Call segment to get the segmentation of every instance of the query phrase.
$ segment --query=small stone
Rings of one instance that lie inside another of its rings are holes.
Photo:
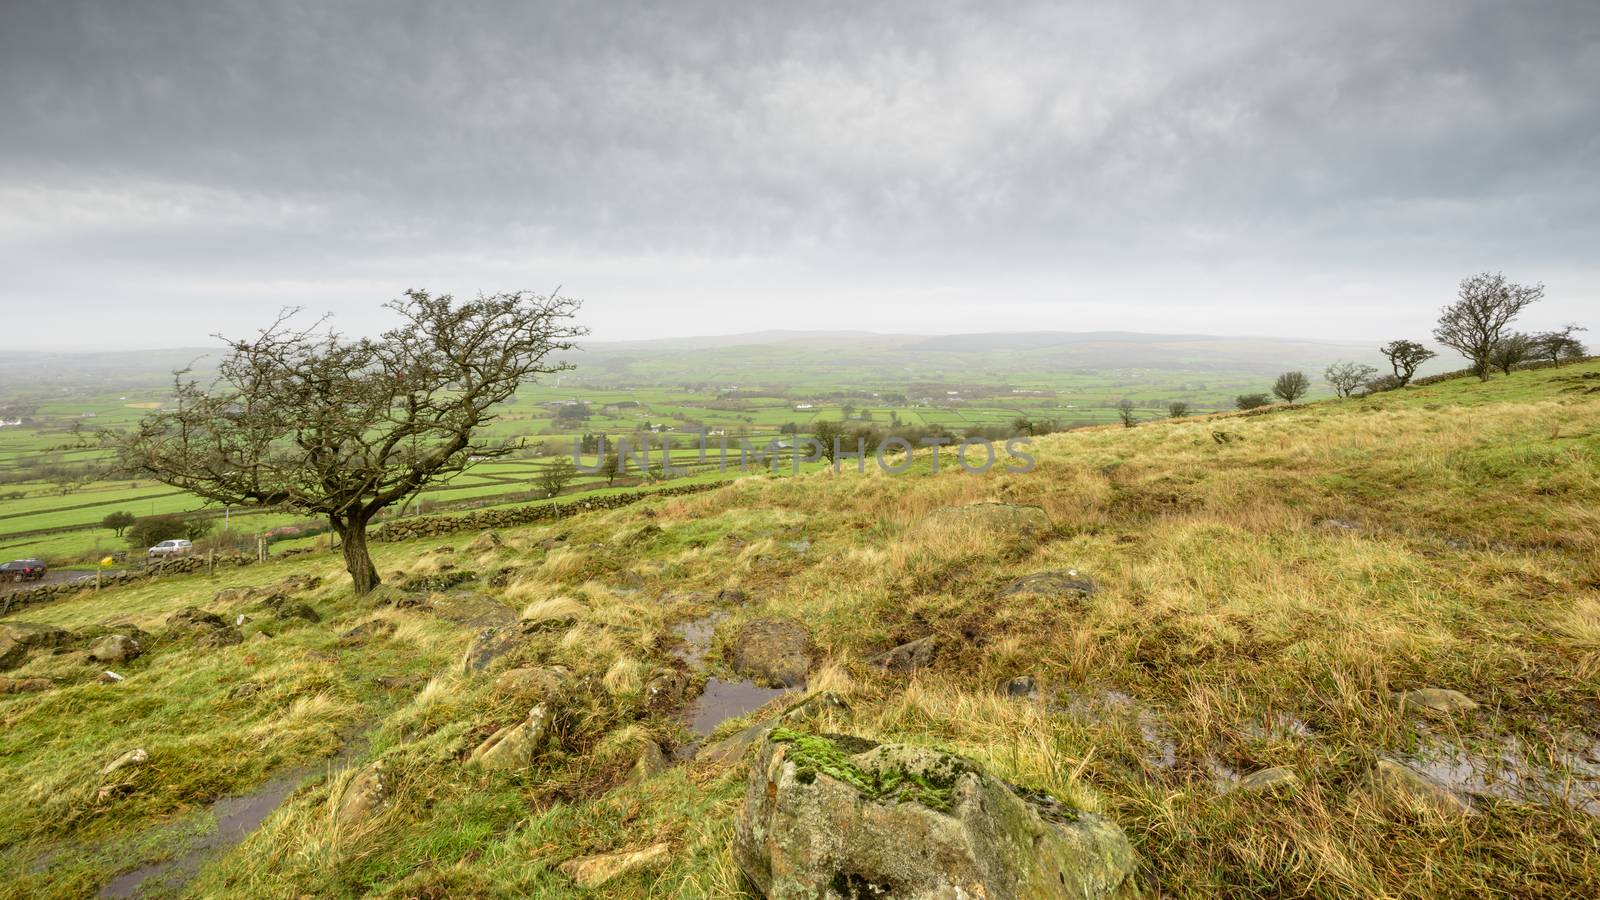
[[[142,748],[136,748],[126,752],[102,768],[99,774],[103,776],[109,775],[121,769],[145,764],[149,757],[147,751]]]
[[[133,782],[123,782],[102,786],[96,790],[96,799],[99,803],[113,798],[126,794],[132,791],[134,787]]]
[[[1373,782],[1379,789],[1400,793],[1424,807],[1446,816],[1467,816],[1476,813],[1470,803],[1437,780],[1402,763],[1388,759],[1378,759],[1372,773]]]
[[[742,589],[734,588],[725,588],[718,591],[716,599],[719,603],[723,603],[735,605],[745,605],[750,599],[748,593]]]
[[[261,686],[255,682],[243,682],[231,689],[228,695],[230,699],[242,699],[254,696],[260,692]]]
[[[670,761],[661,746],[654,741],[648,741],[640,751],[633,768],[633,778],[637,780],[645,780],[651,778],[670,767]]]
[[[675,669],[665,669],[652,676],[645,686],[645,704],[652,709],[661,709],[674,707],[682,701],[689,682],[688,675]]]
[[[780,716],[781,721],[788,723],[807,721],[815,718],[826,712],[849,716],[852,711],[850,705],[834,691],[821,691],[806,698],[786,709]]]
[[[307,603],[294,600],[283,594],[278,594],[264,600],[262,605],[273,612],[274,617],[280,620],[300,619],[309,622],[316,623],[321,621],[320,615]]]
[[[552,699],[563,691],[569,680],[569,672],[563,667],[518,668],[508,670],[496,678],[493,689],[498,693],[513,696],[529,702]]]
[[[132,638],[122,634],[108,634],[94,641],[89,647],[87,653],[88,658],[97,662],[108,663],[123,663],[138,657],[143,652],[140,644]]]
[[[203,626],[211,628],[220,628],[226,625],[225,621],[217,615],[196,607],[186,607],[170,615],[166,621],[166,625],[170,628],[188,628],[198,626]]]
[[[526,720],[518,724],[501,729],[477,747],[468,759],[468,765],[491,771],[514,771],[529,767],[549,736],[553,715],[549,705],[541,703],[534,706]]]
[[[1037,684],[1032,675],[1022,675],[1003,681],[1000,686],[1001,693],[1011,698],[1023,698],[1035,696],[1037,692]]]
[[[908,673],[931,665],[937,654],[936,638],[932,635],[905,643],[869,659],[868,664],[876,668],[897,673]]]
[[[1298,775],[1288,767],[1278,766],[1259,770],[1243,777],[1238,783],[1236,789],[1253,793],[1264,793],[1295,786],[1299,783]]]
[[[375,619],[357,625],[343,632],[339,639],[339,643],[344,646],[354,646],[364,644],[374,639],[394,635],[397,626],[393,622],[382,619]]]
[[[762,739],[772,729],[773,725],[757,723],[739,731],[717,742],[700,748],[693,757],[696,762],[703,762],[718,766],[728,766],[738,761],[748,749]]]
[[[1437,688],[1423,688],[1402,693],[1399,698],[1402,711],[1431,715],[1440,714],[1446,715],[1461,712],[1470,712],[1478,708],[1478,704],[1464,694],[1454,690]]]
[[[624,875],[637,871],[664,865],[670,857],[670,845],[664,842],[655,844],[640,850],[603,854],[578,858],[562,863],[559,869],[581,887],[593,889]]]
[[[357,826],[369,819],[388,804],[388,785],[381,760],[366,767],[357,773],[346,783],[336,814],[337,823],[345,827]]]
[[[111,684],[119,683],[125,680],[124,676],[109,670],[105,670],[96,679],[102,683]]]

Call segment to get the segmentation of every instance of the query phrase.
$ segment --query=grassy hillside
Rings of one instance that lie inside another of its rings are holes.
[[[202,846],[218,824],[214,798],[260,792],[282,773],[304,773],[281,807],[236,845],[193,855],[187,890],[209,895],[582,895],[556,866],[574,856],[669,842],[666,867],[606,883],[597,896],[738,896],[740,880],[727,846],[746,780],[743,765],[698,758],[641,774],[641,751],[692,745],[683,710],[646,689],[667,668],[732,682],[728,652],[743,622],[774,615],[805,623],[817,647],[805,692],[835,691],[849,707],[827,709],[810,727],[946,748],[1122,824],[1141,856],[1141,883],[1166,895],[1600,896],[1600,363],[1291,408],[1038,438],[1034,472],[973,475],[957,470],[746,478],[719,490],[504,533],[500,548],[466,534],[453,541],[376,546],[389,585],[378,598],[354,599],[330,554],[119,589],[27,611],[21,618],[86,632],[103,623],[132,623],[150,634],[145,655],[114,668],[127,680],[103,685],[81,650],[36,654],[8,676],[56,678],[53,690],[0,696],[0,896],[80,896],[119,873]],[[495,677],[516,665],[567,667],[552,743],[521,773],[482,772],[464,760],[488,736],[528,715],[528,693]],[[460,657],[496,608],[516,609],[527,635],[486,673],[465,674]],[[247,619],[242,644],[210,648],[166,628],[167,616],[189,605]],[[961,506],[982,501],[1042,506],[1053,528],[1042,536],[989,526]],[[282,585],[322,619],[279,618],[237,589],[292,577],[321,576],[319,586]],[[1372,776],[1381,759],[1436,776],[1459,802],[1429,802]],[[897,644],[931,635],[939,649],[930,666],[910,674],[880,671],[867,661]],[[1094,594],[1006,594],[1015,579],[1051,570],[1093,580]],[[342,816],[354,782],[380,762],[386,802],[367,817]],[[1428,715],[1405,706],[1404,691],[1459,690],[1477,709]],[[1272,792],[1239,787],[1241,777],[1281,765],[1299,781]],[[796,692],[715,726],[714,741],[801,698]],[[149,762],[102,777],[99,769],[132,747],[147,750]],[[1019,675],[1035,678],[1035,696],[1008,696],[996,686]],[[479,576],[448,594],[422,595],[461,570]],[[684,643],[710,635],[703,669]]]

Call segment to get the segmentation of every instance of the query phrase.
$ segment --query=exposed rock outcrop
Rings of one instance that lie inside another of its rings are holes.
[[[735,635],[730,650],[730,661],[735,671],[748,678],[775,687],[796,687],[803,684],[813,662],[814,650],[809,632],[804,625],[789,619],[763,618],[746,623]]]
[[[904,674],[930,666],[936,658],[938,649],[936,638],[932,636],[927,636],[897,646],[868,660],[869,665],[891,672]]]
[[[1005,586],[999,593],[1000,597],[1038,596],[1049,598],[1059,598],[1089,596],[1098,592],[1093,580],[1073,570],[1058,570],[1034,573],[1017,579]]]
[[[736,823],[733,851],[740,868],[765,896],[774,900],[890,896],[898,898],[1098,898],[1125,895],[1134,866],[1133,851],[1121,829],[1105,818],[1008,785],[963,758],[923,748],[879,744],[846,736],[807,735],[775,728],[752,766],[745,800]]]
[[[529,767],[550,736],[553,714],[551,704],[541,703],[534,706],[524,721],[501,729],[478,746],[467,760],[469,765],[491,771],[515,771]]]
[[[87,651],[88,658],[97,662],[108,663],[119,663],[131,660],[139,656],[143,651],[138,641],[128,635],[113,633],[96,639],[89,647]]]
[[[585,888],[595,888],[628,873],[663,865],[670,859],[670,846],[665,842],[655,844],[640,850],[593,855],[570,860],[560,865],[560,870],[577,884]]]

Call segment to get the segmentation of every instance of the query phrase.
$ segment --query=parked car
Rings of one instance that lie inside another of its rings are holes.
[[[190,540],[176,539],[161,542],[149,548],[147,552],[147,558],[159,558],[171,556],[178,556],[188,554],[194,548]]]
[[[0,565],[0,581],[15,581],[19,582],[42,579],[47,571],[47,566],[43,561],[35,558],[16,560]]]

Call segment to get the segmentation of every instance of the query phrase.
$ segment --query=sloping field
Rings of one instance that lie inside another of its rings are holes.
[[[3,674],[37,690],[0,696],[0,896],[80,896],[104,887],[240,896],[740,896],[745,889],[731,846],[754,752],[722,740],[808,696],[837,695],[797,728],[946,749],[1077,811],[1099,811],[1125,830],[1139,861],[1127,887],[1165,896],[1600,896],[1600,365],[1593,363],[1292,408],[1037,438],[1033,472],[876,472],[745,478],[726,488],[500,534],[375,546],[384,588],[355,599],[331,554],[120,588],[26,611],[27,621],[71,629]],[[778,670],[752,646],[770,619],[807,639],[794,648],[802,683],[783,695],[752,683]],[[576,857],[661,846],[589,892],[559,867]],[[135,626],[143,654],[125,663],[90,660],[86,639],[114,624]],[[522,740],[515,765],[487,764],[500,738]],[[219,614],[219,624],[173,615],[189,606]],[[147,758],[104,770],[136,748]],[[879,655],[919,639],[920,652]]]

